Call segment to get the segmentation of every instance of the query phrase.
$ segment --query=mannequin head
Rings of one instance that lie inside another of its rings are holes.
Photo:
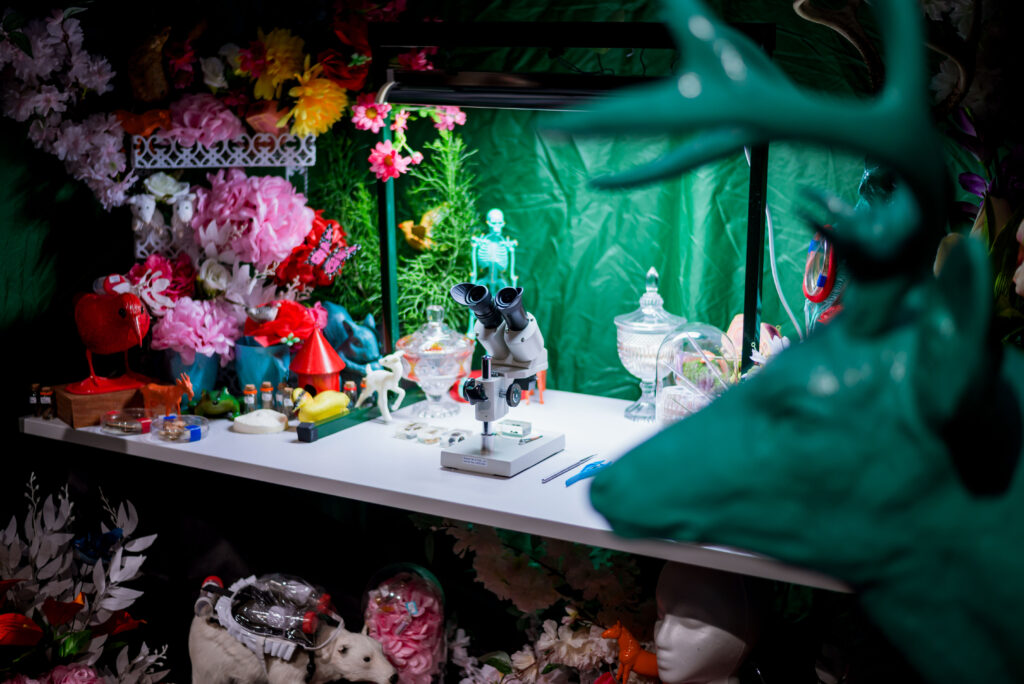
[[[715,684],[733,682],[732,677],[743,662],[756,638],[757,630],[756,615],[749,587],[751,581],[739,575],[676,563],[667,563],[660,576],[657,589],[658,621],[655,627],[655,647],[660,677],[665,684]]]

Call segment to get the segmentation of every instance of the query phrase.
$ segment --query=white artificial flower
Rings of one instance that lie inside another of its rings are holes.
[[[240,59],[239,57],[240,47],[232,43],[228,43],[221,47],[218,54],[225,59],[232,70],[237,73],[240,68]]]
[[[225,266],[219,262],[213,259],[207,259],[201,266],[198,273],[198,279],[207,293],[212,296],[226,291],[231,281],[231,275]]]
[[[200,58],[204,83],[211,88],[226,88],[228,84],[225,77],[223,61],[216,57]]]
[[[188,183],[176,181],[173,177],[163,172],[157,172],[145,179],[144,184],[148,192],[154,196],[160,201],[166,201],[171,198],[189,191],[190,187]]]

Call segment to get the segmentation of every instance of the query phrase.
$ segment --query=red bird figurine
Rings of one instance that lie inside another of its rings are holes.
[[[150,380],[129,371],[127,361],[127,350],[141,344],[150,327],[150,317],[140,298],[133,293],[111,294],[90,294],[77,298],[74,311],[76,326],[85,345],[90,374],[89,378],[67,386],[66,391],[76,394],[95,394],[125,389],[139,388]],[[105,378],[96,375],[92,361],[92,354],[112,354],[125,351],[126,374],[118,378]]]

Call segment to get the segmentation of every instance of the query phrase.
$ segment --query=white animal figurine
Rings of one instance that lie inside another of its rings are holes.
[[[194,205],[195,193],[185,192],[171,197],[169,201],[173,210],[171,227],[172,243],[175,251],[191,253],[195,246],[194,233],[192,225],[195,210]]]
[[[379,360],[385,370],[369,370],[365,378],[366,386],[361,392],[355,405],[357,407],[361,406],[366,399],[376,392],[378,405],[383,421],[392,422],[390,411],[397,410],[406,395],[406,391],[398,385],[403,373],[402,357],[404,353],[401,349]],[[399,394],[389,411],[387,394],[389,390]]]
[[[163,214],[157,209],[157,201],[154,195],[147,193],[140,193],[127,198],[126,202],[130,205],[133,214],[132,227],[135,237],[135,257],[142,260],[151,254],[164,251],[168,246],[170,239]]]
[[[384,654],[380,643],[366,635],[341,629],[338,635],[323,649],[310,651],[299,649],[291,660],[266,655],[262,662],[255,653],[229,634],[226,629],[204,617],[197,616],[193,620],[189,635],[189,652],[192,665],[192,681],[197,684],[305,684],[324,684],[337,681],[364,682],[371,684],[396,684],[399,676]],[[311,679],[306,679],[310,654],[314,657],[315,670]]]

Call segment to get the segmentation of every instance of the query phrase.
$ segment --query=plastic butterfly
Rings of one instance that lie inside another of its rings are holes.
[[[332,243],[333,231],[333,226],[328,225],[323,232],[317,245],[310,254],[307,259],[307,263],[313,266],[319,266],[325,262],[330,254],[330,248]]]
[[[333,276],[343,263],[355,253],[360,248],[359,244],[337,249],[330,254],[323,266],[324,273],[328,276]]]

